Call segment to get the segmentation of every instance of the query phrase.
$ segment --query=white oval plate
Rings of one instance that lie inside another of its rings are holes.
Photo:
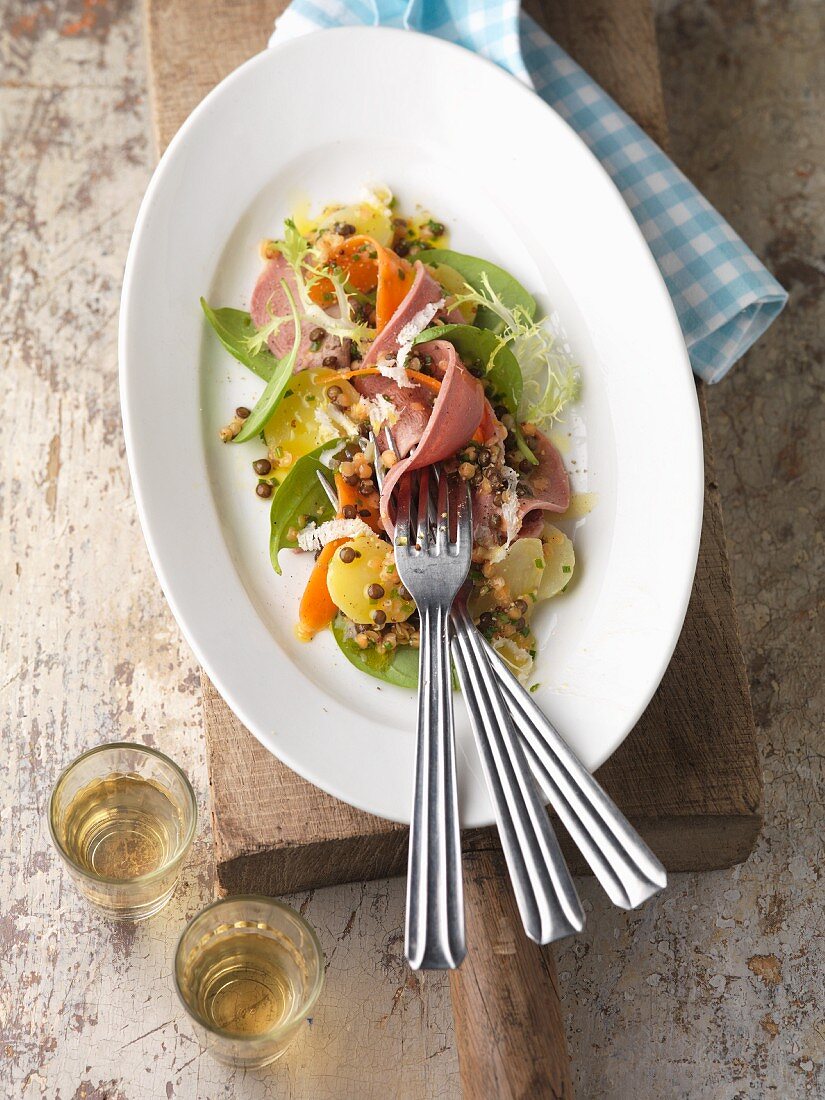
[[[419,202],[449,224],[453,246],[508,267],[559,318],[584,375],[583,401],[560,438],[578,490],[596,493],[596,506],[585,522],[568,521],[579,557],[574,586],[538,615],[537,699],[590,769],[605,761],[630,731],[660,681],[681,629],[696,563],[703,499],[701,432],[694,385],[680,331],[661,277],[629,211],[596,160],[562,120],[513,77],[459,47],[408,32],[358,27],[296,39],[253,58],[221,83],[191,115],[161,160],[142,204],[127,261],[120,324],[122,406],[129,460],[142,525],[161,584],[182,630],[204,668],[237,716],[267,748],[307,779],[357,807],[396,821],[409,821],[416,709],[414,695],[359,674],[339,653],[329,633],[306,646],[294,640],[293,629],[305,560],[285,553],[285,577],[275,577],[268,560],[268,508],[254,495],[250,464],[255,446],[224,446],[217,434],[237,404],[253,405],[262,384],[222,350],[200,316],[199,295],[216,305],[247,306],[259,265],[257,243],[277,234],[298,197],[321,203],[355,199],[365,182],[386,181],[406,206]],[[490,824],[492,814],[463,706],[456,696],[462,825]]]

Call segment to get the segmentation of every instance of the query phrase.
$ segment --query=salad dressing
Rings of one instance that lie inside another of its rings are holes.
[[[598,498],[598,494],[594,492],[575,493],[571,499],[569,508],[563,514],[565,518],[582,518],[589,514],[596,505]]]

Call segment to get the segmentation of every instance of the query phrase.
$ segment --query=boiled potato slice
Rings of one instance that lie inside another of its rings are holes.
[[[373,611],[383,611],[388,622],[403,622],[415,611],[414,602],[399,596],[400,581],[396,569],[392,547],[376,536],[364,534],[349,541],[335,552],[327,571],[327,586],[331,598],[343,613],[356,623],[371,623]],[[383,589],[383,595],[377,598],[370,595],[369,589],[376,585]],[[344,550],[347,558],[351,549],[359,556],[347,563],[341,555]]]
[[[521,682],[525,681],[532,669],[534,660],[528,648],[518,644],[518,640],[511,638],[499,638],[492,641],[492,646],[502,659]]]
[[[316,409],[328,409],[329,405],[325,395],[325,389],[336,377],[336,372],[322,367],[299,372],[293,376],[287,391],[273,415],[264,427],[264,435],[277,480],[281,482],[297,460],[324,443],[346,435],[345,431],[330,423],[325,417],[320,420],[316,417]]]
[[[450,296],[460,295],[466,291],[466,283],[460,273],[450,266],[445,264],[427,265],[429,272]],[[467,324],[473,324],[478,307],[473,303],[468,302],[458,307]]]
[[[469,603],[471,613],[475,617],[496,607],[506,607],[515,600],[527,596],[534,596],[541,583],[545,566],[542,541],[535,538],[524,538],[514,542],[503,559],[494,566],[491,575],[487,580],[488,591],[471,595]],[[505,583],[496,585],[495,578],[502,578]]]
[[[538,599],[542,600],[554,596],[566,586],[572,577],[575,561],[575,555],[572,542],[564,533],[550,523],[545,523],[542,533],[542,540],[545,563],[545,568],[538,591]]]

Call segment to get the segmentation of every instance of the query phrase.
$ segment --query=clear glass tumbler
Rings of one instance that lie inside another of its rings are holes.
[[[315,932],[296,911],[270,898],[247,895],[218,900],[197,914],[185,928],[178,945],[175,961],[176,988],[204,1048],[219,1061],[236,1066],[251,1067],[265,1066],[281,1056],[296,1036],[301,1023],[309,1015],[322,989],[324,976],[324,956]]]
[[[82,895],[109,919],[138,921],[157,913],[171,897],[194,836],[197,819],[196,799],[188,779],[175,763],[156,750],[138,744],[114,743],[94,748],[77,758],[59,777],[49,802],[49,825],[52,839]]]

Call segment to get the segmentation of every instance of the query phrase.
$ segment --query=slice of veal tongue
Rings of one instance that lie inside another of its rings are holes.
[[[273,317],[289,316],[291,312],[289,301],[281,282],[286,281],[297,303],[297,289],[294,273],[288,262],[280,253],[267,261],[256,282],[250,304],[250,315],[256,327],[261,328],[270,323]],[[313,341],[312,335],[318,325],[304,318],[301,323],[301,339],[294,372],[322,366],[325,359],[335,358],[335,364],[327,363],[332,369],[347,369],[350,364],[350,343],[324,332],[320,341]],[[267,343],[272,354],[280,359],[291,351],[294,338],[294,324],[290,320],[269,336]],[[317,349],[313,351],[313,344],[317,344]]]
[[[405,473],[431,465],[451,457],[470,440],[481,420],[484,409],[484,393],[480,382],[467,371],[450,343],[446,341],[432,341],[419,345],[420,353],[431,355],[441,378],[441,387],[433,403],[431,413],[413,453],[395,464],[385,474],[381,497],[381,514],[385,529],[392,538],[394,534],[394,520],[391,498],[395,486]],[[392,428],[397,439],[398,425]]]
[[[418,383],[402,387],[392,379],[379,375],[354,376],[352,383],[355,389],[366,398],[374,398],[380,395],[393,405],[397,418],[392,425],[392,432],[398,457],[405,458],[420,440],[430,419],[437,394],[425,386]],[[383,430],[377,434],[380,451],[387,449],[387,442]]]
[[[569,478],[561,455],[545,434],[537,430],[535,435],[529,437],[528,443],[539,462],[526,476],[524,480],[534,495],[519,502],[519,512],[522,523],[518,534],[522,537],[537,537],[540,533],[544,522],[543,511],[558,513],[566,512],[570,503],[570,491]]]

